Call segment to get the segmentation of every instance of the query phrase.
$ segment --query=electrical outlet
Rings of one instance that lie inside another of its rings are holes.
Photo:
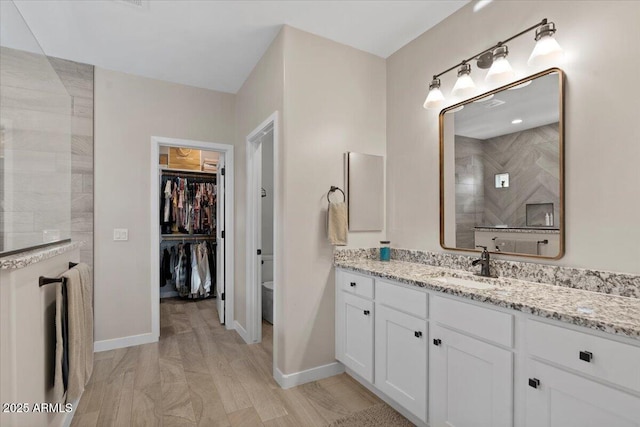
[[[128,229],[114,229],[113,236],[113,240],[116,241],[127,241],[128,239]]]

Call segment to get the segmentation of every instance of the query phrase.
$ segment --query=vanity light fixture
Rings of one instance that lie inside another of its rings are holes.
[[[439,78],[434,77],[429,86],[429,92],[427,97],[423,106],[426,109],[436,109],[440,107],[444,101],[444,96],[441,91],[440,88],[441,83]]]
[[[523,120],[521,119],[515,119],[510,123],[515,124],[519,124],[523,122]]]
[[[498,84],[507,83],[515,77],[515,73],[510,64],[506,58],[509,52],[507,45],[501,45],[493,51],[493,62],[486,76],[485,81],[490,84]]]
[[[556,31],[555,24],[551,22],[542,25],[536,29],[535,38],[536,44],[528,60],[528,66],[536,66],[551,61],[557,62],[561,60],[563,56],[563,50],[553,36]]]
[[[470,75],[471,68],[470,61],[475,60],[477,68],[490,69],[485,80],[491,84],[498,84],[505,83],[514,78],[515,74],[506,58],[509,52],[505,44],[535,29],[535,36],[536,44],[529,60],[529,65],[539,65],[547,61],[555,62],[562,58],[562,49],[553,37],[556,30],[555,24],[545,18],[536,24],[486,49],[435,75],[429,86],[429,92],[423,106],[427,109],[437,109],[444,103],[445,99],[440,88],[441,84],[439,77],[459,67],[458,72],[458,78],[452,92],[453,96],[468,96],[473,93],[475,86]]]
[[[467,63],[463,63],[460,67],[458,71],[458,78],[452,90],[452,95],[463,98],[471,95],[475,89],[475,85],[470,75],[471,69],[471,65]]]

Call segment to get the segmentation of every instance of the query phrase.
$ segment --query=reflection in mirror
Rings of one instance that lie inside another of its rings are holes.
[[[491,252],[557,258],[563,256],[563,155],[562,114],[563,74],[561,70],[552,69],[444,110],[440,115],[441,197],[441,244],[445,249],[474,250],[477,245],[487,246]]]

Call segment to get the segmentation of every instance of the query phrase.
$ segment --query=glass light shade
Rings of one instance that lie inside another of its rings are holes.
[[[490,84],[495,84],[506,83],[511,80],[515,77],[515,73],[512,68],[508,61],[505,57],[499,57],[495,59],[485,79],[486,82]]]
[[[534,66],[545,65],[560,62],[563,58],[563,51],[561,47],[552,35],[550,34],[540,38],[537,42],[528,60],[528,66]]]
[[[469,74],[463,74],[459,76],[454,86],[452,91],[452,95],[463,98],[470,96],[475,90],[475,85]]]
[[[444,97],[441,91],[438,87],[435,87],[430,90],[426,99],[423,106],[426,109],[437,109],[442,105],[444,101]]]

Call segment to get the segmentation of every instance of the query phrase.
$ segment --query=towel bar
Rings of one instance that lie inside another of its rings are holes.
[[[55,278],[48,278],[40,275],[39,280],[39,287],[41,287],[48,284],[55,283],[61,283],[65,284],[66,283],[66,279],[65,277]]]

